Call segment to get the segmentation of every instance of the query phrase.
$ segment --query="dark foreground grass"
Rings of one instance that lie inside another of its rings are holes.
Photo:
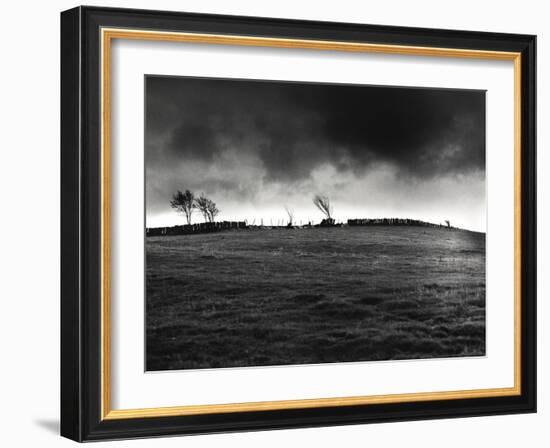
[[[485,234],[436,228],[380,227],[317,228],[304,230],[244,230],[224,233],[147,238],[146,360],[148,370],[186,369],[466,356],[485,355]]]

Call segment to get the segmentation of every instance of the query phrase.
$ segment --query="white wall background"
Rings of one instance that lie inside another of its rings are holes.
[[[2,5],[0,92],[0,233],[1,287],[0,339],[2,358],[0,374],[0,439],[3,446],[69,446],[72,442],[58,437],[59,391],[59,44],[59,11],[78,5],[74,2],[58,0],[47,2],[30,1],[6,2]],[[538,34],[538,77],[539,311],[539,413],[535,415],[492,417],[233,434],[118,442],[108,446],[157,447],[179,446],[200,447],[217,446],[236,447],[316,445],[322,447],[343,445],[358,446],[458,447],[491,445],[500,447],[547,446],[550,436],[550,393],[545,380],[548,369],[550,333],[541,327],[550,317],[543,300],[548,296],[550,269],[545,261],[550,250],[550,235],[542,230],[548,222],[550,206],[545,194],[550,190],[550,177],[543,174],[550,169],[550,158],[545,152],[546,123],[550,120],[550,99],[545,80],[549,75],[550,8],[541,0],[448,2],[421,0],[376,2],[344,0],[333,2],[286,0],[263,2],[251,0],[202,0],[112,1],[86,2],[97,5],[320,20]]]

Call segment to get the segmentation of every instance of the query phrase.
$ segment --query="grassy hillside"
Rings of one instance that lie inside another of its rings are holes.
[[[315,363],[483,355],[485,351],[485,234],[440,228],[375,226],[368,227],[317,228],[304,230],[250,230],[221,233],[146,238],[147,271],[147,370],[154,370]]]

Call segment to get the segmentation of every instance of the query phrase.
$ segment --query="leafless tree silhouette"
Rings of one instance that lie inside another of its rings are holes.
[[[212,200],[208,199],[207,200],[207,208],[208,218],[210,222],[214,222],[216,217],[219,213],[220,211]]]
[[[287,226],[291,227],[293,225],[294,215],[294,211],[287,206],[284,206],[285,210],[288,216],[288,222]]]
[[[325,215],[327,220],[333,219],[332,218],[332,207],[330,203],[330,199],[325,195],[319,195],[319,194],[314,196],[313,201],[314,205]]]
[[[204,195],[202,192],[199,197],[195,199],[196,208],[198,208],[204,218],[205,222],[214,222],[215,218],[219,213],[220,211],[217,207],[215,203]]]
[[[187,190],[183,193],[178,189],[177,193],[172,196],[172,200],[170,202],[171,207],[177,211],[184,214],[187,220],[187,224],[191,224],[192,213],[195,208],[195,198],[193,193],[189,190]]]
[[[203,192],[199,197],[195,199],[196,208],[198,208],[202,215],[206,223],[209,219],[208,208],[208,199],[204,194]]]

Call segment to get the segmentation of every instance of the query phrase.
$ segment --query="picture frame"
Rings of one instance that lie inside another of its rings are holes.
[[[526,35],[290,20],[92,7],[77,7],[61,14],[61,435],[79,442],[98,440],[306,427],[536,412],[536,152],[536,36]],[[270,48],[328,53],[397,55],[475,60],[508,61],[513,65],[513,81],[509,92],[513,99],[513,163],[514,216],[510,216],[514,237],[508,242],[513,249],[513,337],[513,385],[509,387],[475,388],[467,390],[407,391],[402,393],[256,401],[242,401],[211,404],[114,409],[111,405],[113,391],[111,361],[114,354],[111,343],[112,321],[111,283],[116,281],[111,270],[111,247],[119,236],[111,233],[111,186],[113,182],[111,109],[112,43],[120,40],[179,43],[252,48],[257,52]]]

